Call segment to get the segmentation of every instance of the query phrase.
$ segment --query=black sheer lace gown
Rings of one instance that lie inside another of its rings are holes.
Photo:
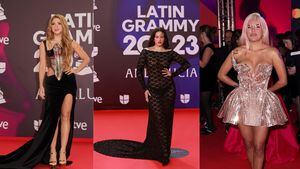
[[[172,50],[165,52],[157,52],[144,49],[141,53],[141,55],[138,61],[137,72],[138,79],[144,89],[150,91],[151,96],[148,104],[149,112],[147,132],[146,138],[143,143],[127,140],[106,140],[95,143],[94,147],[96,151],[109,156],[126,158],[147,159],[156,160],[165,165],[169,162],[171,141],[173,120],[175,97],[175,86],[172,78],[185,71],[190,65],[188,61]],[[165,68],[169,68],[172,62],[177,62],[182,66],[173,72],[171,77],[164,77],[161,71]],[[144,69],[145,67],[149,78],[147,84],[144,79]]]
[[[38,131],[32,139],[16,150],[6,155],[0,156],[0,168],[11,169],[30,169],[40,163],[48,164],[50,156],[50,147],[55,131],[57,124],[60,124],[61,107],[64,99],[67,94],[71,94],[73,97],[73,101],[70,119],[70,124],[74,124],[74,111],[76,96],[76,91],[77,89],[75,76],[74,74],[68,75],[62,72],[60,76],[53,75],[45,78],[45,95],[46,97],[44,105],[45,106],[45,110],[41,125]],[[70,129],[69,137],[66,150],[66,156],[69,157],[70,153],[73,135],[73,126]],[[46,50],[46,55],[47,65],[51,67],[51,60],[54,56],[53,50]],[[59,152],[60,146],[60,127],[59,129],[57,144],[57,152]]]

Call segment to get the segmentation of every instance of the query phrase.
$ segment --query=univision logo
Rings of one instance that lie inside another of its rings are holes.
[[[35,131],[38,131],[40,126],[42,122],[42,120],[34,120],[34,127]]]
[[[190,94],[180,94],[180,101],[185,104],[189,103],[190,99]]]
[[[119,98],[121,104],[128,104],[129,102],[129,95],[120,95]]]
[[[4,62],[0,62],[0,74],[4,73],[6,69],[6,63]]]

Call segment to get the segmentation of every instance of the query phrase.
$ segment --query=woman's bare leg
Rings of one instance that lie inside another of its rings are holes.
[[[253,127],[254,129],[254,150],[253,165],[254,163],[253,169],[263,169],[264,162],[265,150],[266,141],[268,136],[268,131],[269,131],[268,127],[260,126],[256,126],[258,127]]]
[[[57,157],[56,146],[57,142],[58,130],[58,124],[57,124],[53,139],[52,140],[50,147],[50,155],[49,164],[52,165],[56,165],[57,163]]]
[[[67,94],[64,99],[61,110],[61,118],[60,116],[61,122],[61,142],[60,157],[59,159],[60,163],[66,163],[66,147],[68,142],[70,130],[70,128],[72,125],[70,123],[70,117],[72,106],[73,101],[73,97],[71,94]]]
[[[240,132],[243,138],[246,148],[248,160],[251,166],[252,169],[254,165],[253,161],[254,149],[254,137],[253,128],[252,126],[248,126],[240,124],[238,126],[240,130]]]

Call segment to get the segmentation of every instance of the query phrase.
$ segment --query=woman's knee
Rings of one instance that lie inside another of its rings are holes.
[[[70,112],[65,112],[61,113],[61,116],[60,117],[62,122],[64,122],[68,121],[66,122],[70,121]]]
[[[254,146],[254,152],[257,154],[263,154],[265,149],[265,144],[261,143],[255,143]]]
[[[246,140],[244,141],[245,145],[247,151],[255,149],[254,148],[254,144],[252,140]]]

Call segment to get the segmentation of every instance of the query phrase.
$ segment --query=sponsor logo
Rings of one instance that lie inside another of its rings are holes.
[[[4,13],[4,9],[1,5],[0,3],[0,21],[3,20],[7,19]],[[0,37],[0,44],[9,45],[9,38],[7,37]]]
[[[92,66],[93,72],[93,81],[94,83],[99,82],[99,79],[97,73],[94,69],[94,66]],[[99,51],[98,52],[98,47],[94,46],[91,54],[91,57],[96,57],[97,56]]]
[[[190,99],[190,94],[180,94],[180,101],[185,104],[189,103]]]
[[[91,57],[94,57],[98,55],[99,51],[98,52],[98,47],[94,46],[91,54]]]
[[[93,82],[95,83],[100,81],[97,75],[97,72],[93,70]]]
[[[98,8],[96,5],[96,4],[95,0],[93,0],[93,10],[97,10]]]
[[[4,13],[4,9],[1,5],[0,3],[0,20],[4,20],[7,19]]]
[[[86,75],[94,73],[93,72],[93,71],[90,66],[86,66],[86,67],[81,70],[81,71],[76,74],[78,75]],[[79,60],[75,62],[76,67],[78,67],[82,62],[82,60]]]
[[[9,123],[6,121],[0,121],[0,129],[3,128],[5,130],[7,130],[9,126]]]
[[[87,126],[88,126],[86,122],[78,122],[74,121],[74,127],[73,125],[74,129],[80,129],[78,130],[86,131],[87,130]]]
[[[0,37],[0,44],[9,45],[9,37]]]
[[[99,103],[103,103],[103,98],[99,96],[100,97],[93,97],[94,101],[94,102]]]
[[[3,95],[4,94],[2,90],[0,88],[0,104],[2,104],[6,102]]]
[[[119,99],[121,104],[128,104],[129,102],[129,95],[119,95]]]
[[[6,63],[4,62],[0,62],[0,74],[4,73],[6,69]]]
[[[73,126],[76,131],[76,129],[79,130],[86,131],[88,129],[88,125],[87,122],[78,122],[74,121],[74,125]],[[42,120],[34,120],[34,127],[35,131],[38,131],[41,124],[42,124]],[[1,125],[1,120],[0,123]]]

